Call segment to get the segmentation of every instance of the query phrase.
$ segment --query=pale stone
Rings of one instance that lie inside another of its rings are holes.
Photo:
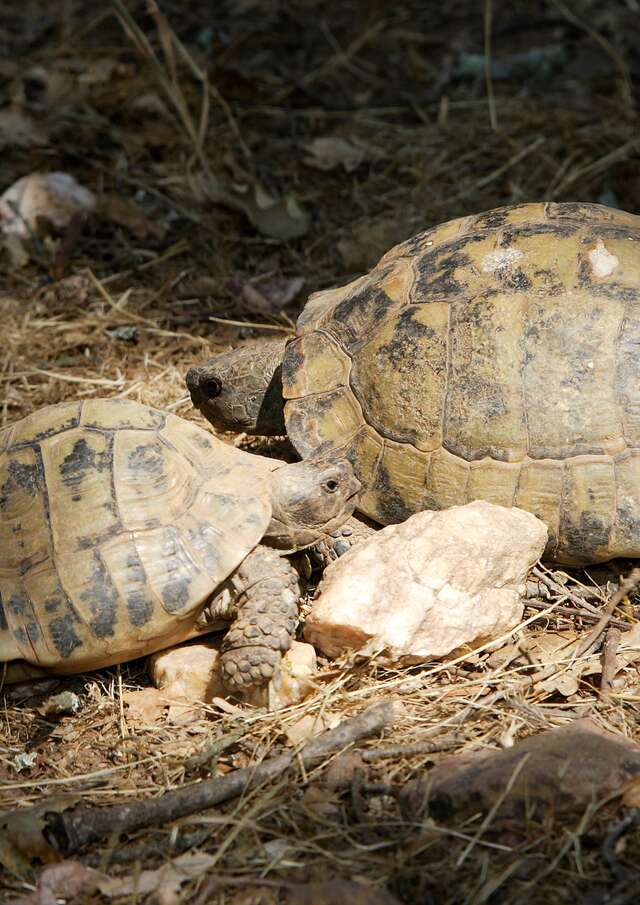
[[[533,515],[520,509],[499,506],[483,501],[439,511],[422,511],[400,524],[387,527],[328,566],[305,626],[304,638],[329,656],[337,656],[347,650],[385,651],[393,661],[410,663],[449,655],[463,648],[479,646],[511,630],[521,621],[527,572],[543,553],[547,538],[547,527]]]
[[[267,706],[269,710],[277,710],[298,703],[304,699],[314,688],[313,677],[317,672],[317,662],[315,650],[312,645],[302,642],[293,641],[291,647],[282,658],[279,670],[266,687],[253,689],[244,695],[244,700],[257,706]]]
[[[169,649],[150,655],[148,663],[149,674],[155,686],[162,690],[164,700],[174,702],[174,716],[183,711],[186,703],[200,702],[210,704],[216,699],[237,698],[237,693],[232,693],[223,685],[219,670],[219,663],[221,639],[215,638]],[[280,709],[302,701],[313,689],[313,677],[317,670],[315,649],[309,644],[294,641],[282,659],[279,671],[267,686],[252,689],[242,696],[243,700],[255,706],[266,706],[271,710]]]
[[[214,697],[225,697],[228,693],[224,687],[219,673],[220,641],[216,639],[210,639],[205,642],[184,645],[155,653],[149,657],[148,666],[149,673],[154,685],[164,692],[164,697],[168,700],[210,703]]]
[[[20,179],[11,185],[0,197],[0,224],[4,233],[17,235],[22,238],[28,238],[33,232],[37,232],[38,219],[43,218],[49,221],[60,230],[66,228],[75,214],[88,213],[92,212],[96,206],[95,196],[72,176],[62,172],[33,173]]]

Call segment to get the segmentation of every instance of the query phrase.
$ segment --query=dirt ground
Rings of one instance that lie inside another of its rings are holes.
[[[185,399],[184,374],[200,358],[257,337],[290,334],[308,293],[345,282],[368,269],[391,245],[438,222],[501,205],[536,200],[588,200],[640,213],[640,3],[636,0],[396,2],[377,0],[231,0],[159,3],[70,0],[54,4],[0,2],[0,191],[32,171],[70,173],[98,198],[95,214],[53,234],[44,223],[24,244],[6,240],[0,252],[2,333],[0,426],[60,400],[102,396],[127,397],[200,420]],[[275,714],[238,705],[212,704],[189,724],[139,719],[125,704],[126,693],[149,685],[143,660],[62,681],[42,691],[5,690],[0,737],[0,807],[12,811],[64,793],[96,806],[150,798],[292,749],[286,732],[310,715],[330,726],[376,701],[402,699],[405,715],[385,736],[384,745],[419,746],[363,763],[330,787],[323,767],[291,771],[211,810],[119,838],[116,831],[75,858],[113,877],[138,877],[185,853],[208,856],[189,873],[149,894],[134,890],[110,900],[211,903],[337,902],[356,897],[354,890],[330,893],[307,884],[343,878],[365,886],[367,903],[383,888],[399,902],[430,905],[633,902],[640,893],[638,839],[631,833],[612,849],[612,833],[629,812],[618,799],[593,802],[568,818],[550,808],[517,821],[479,813],[408,816],[394,793],[453,753],[506,750],[515,741],[583,716],[638,741],[640,681],[634,665],[622,671],[612,696],[600,693],[600,674],[578,675],[574,688],[521,687],[522,666],[496,665],[487,651],[451,667],[397,670],[377,660],[322,661],[317,692],[304,703]],[[557,586],[541,601],[565,603],[564,615],[531,606],[524,612],[532,630],[565,631],[580,639],[594,624],[570,613],[573,590],[603,605],[631,565],[617,562],[579,575],[549,574]],[[33,890],[40,868],[30,872],[0,871],[0,897],[3,902]],[[78,695],[77,713],[46,716],[46,697],[65,689]],[[76,905],[110,901],[102,892],[60,887],[57,900]],[[619,623],[636,624],[638,604],[630,594],[614,613]],[[303,884],[299,899],[286,883]]]

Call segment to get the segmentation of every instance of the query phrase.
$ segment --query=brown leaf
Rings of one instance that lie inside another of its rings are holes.
[[[343,239],[338,241],[337,246],[346,273],[364,272],[370,269],[380,258],[389,249],[403,238],[404,231],[400,225],[391,221],[366,221],[350,229]]]
[[[35,890],[28,894],[12,900],[8,905],[58,905],[61,899],[65,901],[74,897],[83,892],[90,893],[96,889],[103,878],[100,873],[75,861],[68,860],[46,866],[39,875]]]
[[[346,172],[351,172],[358,168],[364,161],[366,157],[365,149],[356,146],[344,138],[327,136],[317,138],[304,146],[309,155],[304,159],[304,163],[317,169],[328,171],[342,166]]]
[[[384,890],[374,888],[342,879],[336,879],[331,881],[305,884],[297,884],[289,888],[287,894],[287,905],[336,905],[344,903],[351,905],[399,905],[399,901]]]
[[[634,779],[629,783],[628,783],[623,792],[622,799],[624,806],[631,808],[636,808],[640,807],[640,777]]]
[[[215,856],[200,852],[188,852],[154,869],[145,870],[128,877],[120,877],[100,880],[99,887],[101,893],[108,898],[115,898],[125,896],[141,896],[154,894],[152,901],[158,905],[177,905],[181,900],[181,887],[187,881],[198,878],[217,862]]]
[[[48,143],[47,135],[34,119],[26,114],[16,107],[7,107],[0,111],[0,148],[13,147],[27,148],[33,146],[44,145]]]
[[[162,719],[167,705],[166,694],[154,688],[145,688],[134,691],[128,691],[123,694],[123,701],[128,707],[127,715],[129,719],[144,724],[151,724]]]
[[[44,863],[60,861],[62,856],[49,844],[43,833],[48,824],[47,815],[61,813],[74,806],[80,800],[78,796],[66,795],[46,799],[40,804],[29,808],[16,810],[0,815],[0,861],[9,872],[22,879],[30,874],[33,861],[37,860]]]
[[[321,818],[335,819],[339,811],[339,806],[337,796],[326,787],[318,785],[310,785],[305,791],[302,798],[302,802],[305,808]]]
[[[261,185],[254,180],[241,183],[227,182],[217,177],[196,178],[192,176],[190,186],[195,195],[211,201],[231,207],[244,213],[257,230],[264,235],[282,240],[288,240],[301,237],[307,233],[311,223],[310,217],[299,205],[293,195],[286,195],[276,199],[269,195]]]
[[[285,735],[289,744],[295,746],[312,738],[320,734],[328,728],[328,724],[324,716],[319,714],[315,715],[307,714],[285,728]]]
[[[305,281],[304,277],[293,277],[295,278],[266,280],[258,278],[241,284],[240,292],[249,309],[258,313],[274,313],[279,311],[295,300],[303,288]]]
[[[154,222],[149,219],[143,209],[131,199],[122,197],[112,194],[104,194],[99,197],[98,204],[98,212],[101,217],[129,230],[139,239],[143,239],[149,236],[160,238],[164,235],[165,230],[159,222]]]
[[[640,773],[640,745],[620,735],[605,731],[589,719],[580,719],[568,725],[529,737],[506,750],[486,755],[469,753],[443,760],[421,780],[414,780],[406,786],[403,795],[403,804],[409,814],[421,813],[428,801],[429,812],[439,819],[455,814],[487,810],[500,801],[499,815],[543,813],[551,807],[555,813],[571,813],[583,810],[588,803],[621,794],[626,785]]]

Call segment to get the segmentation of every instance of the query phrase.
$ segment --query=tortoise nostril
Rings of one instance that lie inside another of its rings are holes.
[[[216,377],[209,377],[202,381],[199,388],[209,399],[215,398],[220,395],[222,388],[221,382]]]

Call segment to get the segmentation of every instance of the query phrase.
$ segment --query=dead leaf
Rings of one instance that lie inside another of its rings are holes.
[[[531,736],[508,749],[488,754],[473,752],[444,759],[422,779],[411,781],[403,790],[403,803],[409,815],[420,813],[428,804],[429,812],[438,819],[460,814],[487,810],[502,799],[499,810],[501,816],[537,813],[541,817],[548,808],[557,813],[571,813],[583,810],[587,804],[621,794],[630,781],[640,774],[640,745],[620,735],[605,731],[590,719],[580,719],[562,727]]]
[[[129,877],[108,878],[100,880],[99,885],[100,892],[109,899],[126,896],[141,896],[154,894],[153,901],[157,905],[176,905],[182,900],[180,891],[183,884],[193,879],[197,879],[216,863],[216,857],[202,852],[187,852],[155,869],[144,870]]]
[[[291,724],[289,724],[285,730],[285,735],[289,744],[295,746],[312,738],[320,734],[328,728],[328,724],[326,718],[320,714],[314,715],[308,714]]]
[[[2,245],[8,255],[12,270],[18,270],[26,266],[30,260],[30,255],[25,245],[16,233],[10,233],[2,237]]]
[[[361,755],[355,751],[349,751],[340,755],[332,760],[327,769],[325,775],[325,782],[328,788],[333,789],[342,788],[350,783],[353,778],[355,771],[364,769],[364,762]]]
[[[337,903],[349,903],[349,905],[400,905],[397,899],[385,891],[343,879],[337,879],[329,881],[305,884],[295,884],[287,889],[287,905],[337,905]]]
[[[286,195],[277,199],[268,194],[264,188],[247,174],[247,181],[242,183],[226,181],[219,177],[207,176],[196,177],[191,175],[190,186],[193,194],[197,197],[242,211],[261,234],[282,240],[288,240],[301,237],[307,233],[311,222],[309,215],[300,207],[293,195]]]
[[[124,692],[123,701],[128,707],[127,718],[145,725],[152,724],[162,719],[167,705],[166,694],[154,688],[146,688],[138,690]]]
[[[250,310],[259,313],[274,313],[279,311],[295,300],[301,291],[305,283],[305,277],[299,277],[267,280],[259,277],[240,284],[230,284],[231,289],[237,289]]]
[[[26,148],[48,144],[48,138],[42,127],[31,117],[17,107],[7,107],[0,111],[0,149],[11,147]]]
[[[39,804],[32,807],[20,809],[0,815],[0,861],[9,872],[22,879],[30,875],[33,861],[39,861],[43,863],[62,861],[60,854],[49,844],[43,832],[47,826],[47,815],[63,812],[75,806],[81,798],[73,795],[64,795],[45,799]]]
[[[305,791],[302,798],[302,802],[305,807],[314,814],[321,818],[335,819],[339,812],[339,805],[337,796],[327,788],[319,785],[310,785]]]
[[[304,163],[319,170],[328,171],[340,166],[347,172],[351,172],[358,168],[364,161],[366,157],[365,149],[356,146],[347,140],[339,137],[319,137],[304,146],[309,156],[304,158]]]
[[[229,185],[225,191],[221,191],[221,201],[242,210],[261,234],[283,240],[289,240],[301,237],[307,233],[310,226],[310,217],[298,204],[294,197],[289,195],[274,200],[260,185],[246,186],[237,186]]]
[[[53,864],[47,865],[39,875],[36,888],[33,892],[12,900],[8,905],[59,905],[60,901],[66,901],[84,892],[88,894],[97,889],[100,881],[104,879],[102,874],[75,861],[68,860]]]
[[[627,666],[640,660],[640,623],[636,623],[628,630],[623,632],[621,636],[620,644],[616,653],[618,671]]]
[[[632,780],[628,783],[623,792],[622,801],[625,807],[634,808],[640,807],[640,777],[639,777]]]
[[[9,187],[0,198],[0,222],[5,233],[14,234],[26,239],[39,231],[39,222],[43,221],[61,231],[70,225],[73,217],[79,214],[86,214],[94,210],[96,203],[94,195],[72,176],[64,172],[41,173],[36,172],[18,180]]]
[[[78,695],[71,691],[67,690],[51,696],[46,699],[37,709],[42,716],[49,718],[59,718],[64,716],[76,714],[80,709],[81,704]]]
[[[130,198],[125,198],[112,194],[102,194],[98,200],[97,212],[102,219],[108,220],[131,231],[139,239],[143,239],[149,236],[160,238],[164,235],[165,230],[161,223],[150,220],[144,210]]]
[[[399,224],[389,221],[366,221],[350,229],[347,235],[338,241],[337,245],[346,273],[366,272],[379,260],[381,256],[404,237],[404,231]]]

